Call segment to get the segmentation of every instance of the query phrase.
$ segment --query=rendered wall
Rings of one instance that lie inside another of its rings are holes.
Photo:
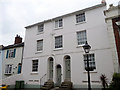
[[[37,26],[33,26],[29,28],[26,29],[25,41],[25,45],[23,61],[23,68],[22,72],[25,78],[25,82],[28,84],[38,84],[39,86],[40,81],[38,82],[34,82],[34,80],[40,80],[40,79],[43,75],[47,73],[48,75],[48,59],[49,57],[53,57],[54,59],[54,71],[53,79],[55,83],[56,81],[56,65],[59,64],[62,66],[62,81],[64,81],[64,57],[65,55],[69,55],[71,58],[71,81],[73,82],[74,86],[74,87],[87,86],[87,74],[85,70],[84,69],[83,55],[84,53],[82,47],[77,45],[77,39],[76,32],[79,31],[86,30],[87,32],[87,40],[89,44],[90,44],[92,48],[90,52],[95,54],[96,70],[92,72],[91,73],[91,79],[92,85],[102,85],[100,84],[100,80],[99,78],[101,74],[105,74],[110,82],[113,72],[114,72],[112,56],[112,54],[108,37],[107,30],[107,26],[105,22],[105,17],[103,11],[107,8],[104,6],[102,7],[91,10],[89,10],[85,12],[86,18],[86,22],[80,24],[76,24],[76,20],[75,15],[79,13],[80,12],[77,12],[68,16],[61,17],[63,18],[63,28],[59,29],[54,29],[54,20],[49,21],[43,24],[45,25],[44,29],[44,32],[41,34],[37,34]],[[54,49],[54,37],[59,35],[63,35],[63,48],[59,50]],[[35,60],[33,59],[38,59],[39,61],[39,66],[38,73],[32,73],[32,60]],[[36,49],[37,44],[36,41],[42,39],[43,39],[43,52],[37,52]],[[28,82],[31,80],[33,80],[33,82]]]

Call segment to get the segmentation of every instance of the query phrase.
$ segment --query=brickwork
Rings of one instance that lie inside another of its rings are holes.
[[[22,43],[22,38],[18,35],[16,35],[14,44],[17,44]]]

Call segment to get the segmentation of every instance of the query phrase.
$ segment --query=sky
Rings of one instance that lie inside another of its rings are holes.
[[[59,16],[76,11],[89,7],[96,5],[101,3],[102,0],[0,0],[0,45],[4,45],[5,46],[9,45],[14,44],[14,39],[17,34],[21,36],[23,38],[23,42],[24,42],[25,34],[25,27],[29,25],[43,21],[49,19]],[[116,6],[120,0],[106,0],[108,8],[109,4],[112,4]]]

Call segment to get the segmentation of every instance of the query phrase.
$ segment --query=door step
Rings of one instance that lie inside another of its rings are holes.
[[[64,81],[66,82],[62,82],[61,86],[50,89],[51,90],[73,90],[73,83],[69,81]]]
[[[59,89],[60,90],[72,90],[73,86],[73,83],[69,81],[66,81],[62,82],[62,83]]]
[[[42,90],[49,90],[53,88],[54,86],[54,82],[52,80],[48,80],[48,81],[44,83],[44,85],[39,89]]]

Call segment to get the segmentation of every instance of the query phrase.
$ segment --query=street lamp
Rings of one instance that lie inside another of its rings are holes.
[[[83,48],[86,54],[87,58],[87,66],[86,70],[88,73],[88,90],[91,90],[90,77],[90,75],[89,70],[90,72],[89,61],[88,54],[91,48],[90,44],[89,46],[86,40],[85,46],[84,44]]]

